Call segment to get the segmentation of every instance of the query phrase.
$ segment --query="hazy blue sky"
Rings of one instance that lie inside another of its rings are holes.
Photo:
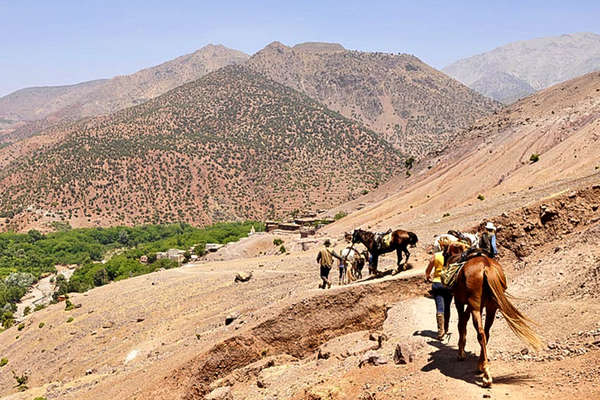
[[[307,1],[183,1],[125,0],[121,1],[51,0],[0,0],[0,96],[26,86],[72,83],[133,72],[193,51],[208,43],[219,43],[251,54],[274,40],[290,45],[306,41],[326,41],[342,43],[346,48],[362,50],[411,53],[437,68],[464,57],[483,52],[512,41],[584,31],[600,33],[600,1],[527,1],[496,1],[491,5],[484,1]]]

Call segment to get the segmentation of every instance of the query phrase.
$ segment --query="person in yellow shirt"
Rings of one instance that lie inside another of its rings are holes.
[[[450,307],[452,299],[452,292],[441,281],[441,275],[444,265],[444,260],[443,251],[435,252],[425,272],[426,282],[432,282],[432,289],[431,291],[434,297],[436,308],[437,334],[437,339],[441,341],[448,332],[450,313]]]
[[[316,261],[320,266],[320,276],[322,280],[322,285],[319,285],[319,288],[325,289],[331,287],[331,283],[329,279],[329,273],[333,265],[333,258],[338,259],[341,263],[342,257],[337,254],[334,250],[330,248],[331,242],[328,238],[324,242],[324,246],[317,255]]]

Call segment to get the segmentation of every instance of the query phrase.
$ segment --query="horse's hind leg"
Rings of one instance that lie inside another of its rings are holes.
[[[489,343],[490,337],[490,330],[494,322],[496,313],[497,312],[497,308],[496,304],[492,304],[488,303],[486,307],[486,314],[485,327],[484,327],[486,339],[486,344]]]
[[[477,337],[481,347],[481,351],[478,363],[477,370],[484,373],[483,380],[483,385],[488,388],[492,383],[492,379],[487,362],[487,344],[486,335],[482,321],[481,313],[480,309],[472,309],[473,323],[475,328],[477,332]]]
[[[458,324],[459,335],[458,350],[458,358],[461,362],[466,359],[465,347],[466,345],[466,337],[467,325],[470,315],[468,308],[465,312],[465,305],[458,302],[455,298],[455,304],[457,311],[459,319]]]

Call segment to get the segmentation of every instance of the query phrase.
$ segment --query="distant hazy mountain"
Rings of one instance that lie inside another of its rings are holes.
[[[15,124],[24,121],[36,121],[48,118],[50,120],[75,119],[109,113],[147,101],[183,84],[197,79],[224,66],[241,63],[249,57],[245,53],[219,45],[208,45],[193,53],[188,54],[156,66],[141,70],[131,75],[118,76],[111,79],[89,81],[74,85],[25,88],[0,98],[0,120],[9,121]]]
[[[536,91],[590,72],[600,69],[600,35],[592,33],[576,33],[554,37],[548,37],[516,42],[499,47],[489,52],[460,60],[444,68],[444,72],[467,85],[480,93],[505,103],[509,103]]]
[[[438,150],[449,140],[457,129],[468,127],[474,120],[491,113],[498,108],[499,104],[483,96],[426,64],[413,55],[354,51],[347,50],[338,43],[303,43],[290,47],[278,42],[273,42],[250,58],[247,63],[250,68],[261,73],[278,82],[302,92],[349,118],[359,121],[375,131],[405,154],[409,154],[419,158]]]

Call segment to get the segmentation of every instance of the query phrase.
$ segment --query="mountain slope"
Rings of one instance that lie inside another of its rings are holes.
[[[208,73],[227,65],[242,63],[249,57],[245,54],[219,45],[208,45],[193,53],[186,55],[153,67],[141,70],[131,75],[119,76],[109,79],[91,81],[67,86],[25,88],[0,98],[0,117],[16,122],[41,120],[54,117],[59,119],[68,118],[75,120],[84,117],[110,113],[127,107],[142,103],[180,85],[199,78]]]
[[[361,191],[371,189],[401,170],[403,160],[398,152],[372,132],[330,110],[304,95],[240,66],[229,66],[221,69],[148,102],[112,115],[78,122],[65,129],[54,128],[44,135],[19,142],[0,150],[1,174],[0,209],[16,228],[39,224],[43,215],[66,220],[77,226],[186,220],[197,224],[227,219],[278,217],[298,208],[323,208],[357,197]]]
[[[408,182],[404,181],[394,187],[385,186],[367,196],[380,196],[372,205],[346,217],[330,228],[330,233],[338,233],[363,225],[370,225],[375,229],[384,229],[390,226],[400,226],[410,221],[412,225],[430,224],[440,226],[437,233],[451,228],[455,214],[477,214],[482,219],[489,217],[489,209],[493,204],[497,214],[498,204],[509,210],[535,199],[535,193],[546,195],[565,188],[576,189],[578,179],[598,184],[600,177],[600,72],[594,72],[549,88],[517,102],[495,115],[480,120],[465,133],[463,142],[458,142],[434,165],[433,159],[422,166],[430,166],[413,175]],[[367,199],[357,199],[355,203],[344,205],[346,211]],[[540,155],[537,163],[529,160],[534,153]],[[389,196],[381,198],[380,190],[385,190]],[[480,193],[484,200],[477,199]]]
[[[453,130],[466,127],[475,120],[497,109],[496,103],[482,96],[427,65],[414,56],[348,51],[338,44],[318,43],[306,43],[289,47],[275,41],[251,57],[247,63],[250,68],[263,73],[278,82],[303,92],[349,118],[356,119],[380,134],[389,142],[406,153],[418,158],[438,150],[451,136]]]
[[[592,33],[576,33],[562,36],[541,38],[511,43],[497,48],[489,52],[460,60],[444,68],[444,72],[470,87],[485,95],[502,102],[509,103],[519,98],[555,84],[600,69],[600,35]],[[506,79],[507,74],[513,79]]]

